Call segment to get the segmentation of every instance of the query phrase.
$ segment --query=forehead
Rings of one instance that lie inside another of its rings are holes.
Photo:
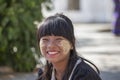
[[[58,36],[52,35],[50,36],[44,36],[40,39],[45,38],[50,38],[59,39],[63,39],[68,40],[64,37],[62,36]]]

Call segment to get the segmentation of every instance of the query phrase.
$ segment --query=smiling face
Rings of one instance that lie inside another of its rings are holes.
[[[51,35],[53,36],[45,36],[41,38],[39,44],[42,55],[46,58],[49,62],[54,63],[62,61],[67,60],[69,59],[70,51],[70,50],[72,47],[69,41],[65,38],[61,36],[57,36]]]

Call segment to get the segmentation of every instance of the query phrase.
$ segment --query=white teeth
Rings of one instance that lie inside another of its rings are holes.
[[[56,54],[58,52],[48,52],[48,54]]]

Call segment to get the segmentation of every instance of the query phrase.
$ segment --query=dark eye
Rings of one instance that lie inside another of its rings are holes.
[[[43,38],[42,41],[44,42],[48,42],[50,40],[47,38]]]
[[[63,40],[63,38],[57,38],[57,39],[55,40],[59,42]]]
[[[41,39],[44,41],[48,41],[48,39]]]

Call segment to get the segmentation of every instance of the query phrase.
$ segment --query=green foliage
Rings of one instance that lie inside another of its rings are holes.
[[[34,24],[34,21],[40,21],[42,18],[41,8],[41,4],[44,2],[50,2],[50,0],[0,0],[0,66],[4,66],[3,65],[12,67],[17,71],[30,71],[34,68],[36,63],[35,59],[33,55],[36,53],[32,51],[31,47],[32,48],[35,48],[35,52],[37,50],[36,44],[37,46],[36,35],[36,28]]]

